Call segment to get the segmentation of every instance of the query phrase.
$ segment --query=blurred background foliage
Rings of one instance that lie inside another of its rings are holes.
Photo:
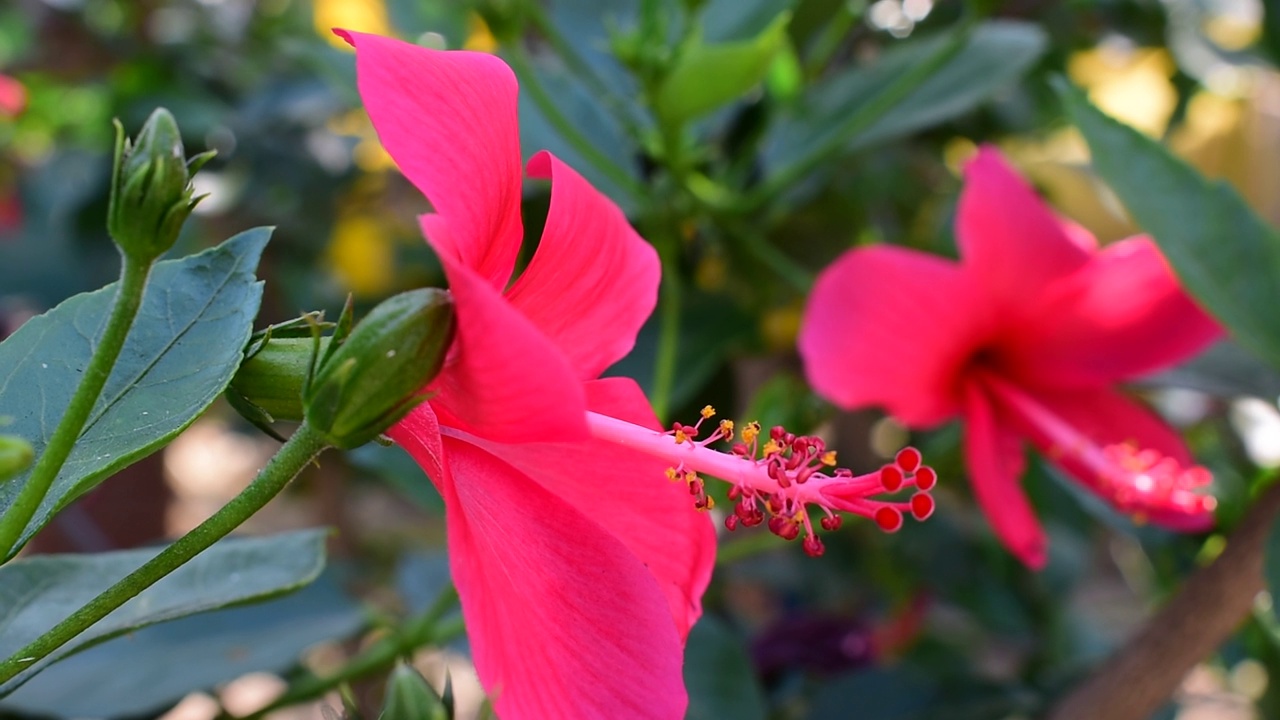
[[[665,419],[691,419],[706,402],[733,416],[828,435],[854,470],[874,468],[910,438],[943,476],[935,517],[888,536],[866,523],[847,523],[815,560],[763,533],[724,537],[706,616],[691,635],[686,663],[691,718],[905,720],[1031,717],[1116,646],[1189,571],[1221,551],[1222,536],[1178,536],[1130,524],[1033,462],[1026,483],[1053,539],[1048,569],[1030,574],[997,544],[967,493],[954,425],[916,438],[876,413],[837,414],[806,389],[793,348],[805,295],[816,272],[851,245],[887,241],[954,256],[951,223],[962,161],[981,143],[996,143],[1063,213],[1109,241],[1136,232],[1113,195],[1090,173],[1086,143],[1068,126],[1049,79],[1066,74],[1103,109],[1156,138],[1209,175],[1227,178],[1267,220],[1280,222],[1280,10],[1256,0],[1115,0],[942,2],[894,0],[13,0],[0,6],[0,327],[7,331],[66,297],[113,280],[117,262],[104,230],[113,117],[133,132],[157,104],[174,112],[190,152],[219,151],[196,181],[203,200],[174,252],[189,253],[256,224],[277,227],[260,270],[267,284],[261,325],[314,309],[336,310],[349,292],[364,308],[399,290],[444,282],[414,220],[429,205],[394,169],[358,103],[352,54],[328,29],[337,26],[392,35],[434,47],[500,53],[520,76],[523,152],[551,148],[620,204],[663,257],[663,300],[632,355],[611,372],[638,378]],[[0,715],[209,718],[252,713],[276,695],[373,715],[396,657],[412,657],[438,689],[447,668],[461,718],[483,711],[448,587],[440,501],[422,472],[397,449],[372,446],[326,461],[250,530],[336,525],[336,565],[317,586],[274,602],[161,625],[75,656],[0,703]],[[36,547],[93,552],[146,542],[190,528],[243,485],[273,446],[220,406],[153,462],[138,465],[64,514]],[[1187,435],[1215,476],[1227,527],[1268,469],[1280,464],[1279,379],[1228,344],[1139,388]],[[1280,717],[1280,633],[1268,607],[1189,679],[1165,718]],[[548,200],[545,183],[526,186],[526,232],[531,253]],[[315,704],[278,717],[325,717]]]

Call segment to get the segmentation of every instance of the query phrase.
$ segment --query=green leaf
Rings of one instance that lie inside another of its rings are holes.
[[[850,717],[850,709],[855,707],[857,720],[923,720],[937,689],[928,675],[914,668],[900,666],[892,669],[874,668],[853,672],[826,684],[815,694],[806,719],[811,720],[833,720]]]
[[[32,668],[0,686],[0,697],[9,694],[51,663],[98,642],[160,622],[233,605],[277,596],[308,584],[317,577],[325,565],[325,530],[305,530],[266,538],[226,538],[135,597],[49,657],[33,664]],[[87,555],[45,555],[16,560],[0,567],[0,658],[10,657],[158,553],[154,548]]]
[[[1232,341],[1221,341],[1185,363],[1169,370],[1142,378],[1139,383],[1144,386],[1189,388],[1220,397],[1231,397],[1250,396],[1274,401],[1280,397],[1280,371],[1261,361]]]
[[[721,718],[734,718],[740,720],[764,720],[767,704],[761,687],[748,661],[748,654],[741,639],[726,625],[712,616],[705,616],[692,628],[686,647],[684,675],[689,697],[687,720],[717,720]]]
[[[178,701],[189,692],[209,689],[251,672],[281,672],[296,665],[301,654],[315,643],[346,638],[366,625],[365,610],[343,592],[332,573],[327,572],[312,584],[291,595],[256,604],[219,610],[157,624],[81,651],[47,668],[0,702],[0,709],[61,718],[150,716]]]
[[[704,44],[697,42],[684,53],[663,83],[654,101],[656,113],[668,123],[677,124],[719,108],[741,97],[763,80],[775,57],[787,44],[786,30],[791,14],[783,13],[757,36],[749,40],[716,44]]]
[[[379,716],[379,720],[449,720],[452,714],[441,699],[417,670],[410,665],[400,662],[395,668],[388,679],[382,712]]]
[[[117,363],[78,442],[21,539],[19,548],[63,507],[117,471],[153,452],[184,429],[224,390],[239,364],[263,291],[253,272],[271,231],[263,227],[242,233],[213,249],[178,260],[162,262],[155,267],[140,310]],[[114,284],[93,292],[74,296],[42,316],[30,320],[0,346],[0,411],[14,419],[4,432],[28,439],[39,455],[68,404],[107,317],[115,290]],[[27,476],[0,485],[0,514],[11,506]]]
[[[1080,91],[1063,83],[1058,88],[1070,115],[1089,143],[1095,169],[1117,195],[1140,226],[1152,235],[1186,288],[1230,331],[1235,339],[1273,365],[1280,367],[1280,316],[1274,309],[1280,298],[1280,236],[1250,209],[1243,199],[1223,181],[1209,181],[1153,140],[1097,110]]]
[[[976,26],[957,55],[888,112],[846,141],[845,148],[851,150],[898,138],[938,124],[969,111],[1021,78],[1043,54],[1048,43],[1045,32],[1033,24],[1010,21],[989,21]],[[846,121],[857,117],[859,109],[913,67],[935,55],[950,38],[943,36],[909,43],[886,52],[873,65],[853,67],[807,89],[800,104],[771,128],[766,143],[765,161],[775,168],[807,155],[842,133]]]

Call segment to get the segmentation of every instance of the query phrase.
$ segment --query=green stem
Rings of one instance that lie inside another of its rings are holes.
[[[966,21],[940,48],[923,61],[913,66],[854,112],[839,130],[831,135],[815,149],[799,160],[781,169],[766,182],[744,198],[741,209],[746,210],[755,208],[779,194],[810,173],[821,164],[828,162],[833,155],[838,155],[851,139],[868,128],[917,90],[940,69],[954,58],[967,43],[973,23],[971,19]]]
[[[162,550],[159,554],[97,596],[50,630],[39,637],[0,664],[0,684],[4,683],[85,631],[104,617],[190,560],[238,527],[276,496],[293,478],[327,446],[320,434],[304,422],[260,472],[253,482],[225,506],[190,532]]]
[[[121,276],[108,322],[70,403],[14,502],[0,518],[0,550],[5,558],[16,552],[25,530],[39,508],[77,441],[109,377],[140,307],[152,262],[133,259],[122,253],[124,259]]]
[[[670,411],[677,363],[681,320],[682,294],[678,272],[673,257],[677,248],[673,248],[666,252],[659,252],[663,264],[662,272],[659,325],[659,333],[655,360],[652,404],[656,415],[664,424]]]
[[[770,242],[763,234],[753,228],[739,227],[734,235],[741,240],[743,247],[763,265],[769,268],[802,296],[807,296],[816,278],[812,272],[795,261]]]
[[[812,45],[804,66],[806,76],[811,78],[817,76],[825,67],[848,34],[849,29],[862,17],[862,4],[850,2],[842,2],[838,7],[834,15],[824,27]]]
[[[525,50],[517,44],[509,46],[506,58],[515,72],[523,88],[563,138],[589,162],[594,165],[622,189],[636,198],[644,198],[646,189],[623,169],[614,163],[588,140],[560,110],[549,94],[539,81]]]
[[[389,670],[399,658],[411,656],[417,649],[429,645],[442,645],[465,633],[465,626],[460,616],[442,624],[439,619],[456,604],[457,594],[451,589],[443,593],[426,613],[406,624],[404,629],[395,636],[384,638],[359,654],[335,673],[325,676],[308,676],[292,684],[286,692],[266,706],[243,718],[243,720],[257,720],[270,713],[289,706],[315,699],[342,685]],[[218,720],[231,720],[234,716],[224,713]]]

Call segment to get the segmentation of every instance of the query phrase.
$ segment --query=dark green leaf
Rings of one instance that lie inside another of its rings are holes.
[[[262,290],[253,273],[271,230],[261,227],[238,235],[220,246],[183,259],[159,263],[154,270],[141,308],[112,374],[80,438],[18,546],[46,524],[54,513],[117,471],[158,449],[189,425],[226,387],[237,367],[257,313]],[[0,412],[15,419],[4,431],[27,439],[39,454],[68,404],[107,317],[116,286],[111,285],[97,291],[72,297],[51,311],[26,323],[0,347]],[[10,508],[26,476],[0,486],[0,514]]]
[[[326,573],[311,585],[285,597],[243,607],[231,608],[157,624],[90,648],[48,667],[0,703],[2,709],[59,717],[137,717],[172,705],[189,692],[208,689],[253,671],[281,672],[295,665],[302,652],[318,642],[344,638],[359,630],[367,622],[363,608],[344,594],[332,574]]]
[[[603,104],[610,100],[602,98],[551,58],[539,57],[532,64],[532,69],[542,87],[552,99],[559,111],[588,142],[610,161],[638,181],[638,147],[615,117]],[[527,89],[522,87],[518,104],[521,144],[526,160],[538,151],[548,150],[571,165],[596,187],[613,199],[626,211],[635,209],[629,205],[631,197],[621,185],[600,169],[569,141],[562,134],[532,98]]]
[[[1262,362],[1233,342],[1223,340],[1184,364],[1164,372],[1141,379],[1141,385],[1183,387],[1193,389],[1221,397],[1251,396],[1275,401],[1280,395],[1280,371]]]
[[[851,710],[856,709],[855,717],[859,720],[916,720],[930,707],[930,701],[936,690],[933,684],[922,674],[909,668],[887,669],[873,668],[852,673],[825,685],[814,698],[807,720],[832,720],[851,717]]]
[[[309,530],[262,538],[229,538],[221,541],[128,602],[50,656],[33,664],[31,669],[0,686],[0,697],[11,692],[55,661],[98,642],[157,623],[238,604],[277,596],[308,584],[317,577],[325,565],[325,530]],[[11,656],[159,552],[153,548],[88,555],[45,555],[16,560],[0,567],[0,657]]]
[[[1280,235],[1264,223],[1232,188],[1220,181],[1210,182],[1155,141],[1105,115],[1088,102],[1081,92],[1064,84],[1059,88],[1069,113],[1090,145],[1094,168],[1117,195],[1140,226],[1151,234],[1188,290],[1229,329],[1236,340],[1274,365],[1280,367],[1280,315],[1273,310],[1280,299]]]
[[[686,648],[684,675],[689,697],[687,720],[718,720],[722,718],[734,718],[738,720],[765,720],[767,705],[763,692],[749,663],[747,651],[741,639],[727,626],[712,616],[705,616],[691,629]]]
[[[846,147],[851,150],[900,137],[943,122],[970,110],[1018,80],[1042,55],[1048,42],[1044,31],[1032,24],[1009,21],[992,21],[977,26],[960,52],[905,99],[847,142]],[[771,129],[766,144],[766,163],[777,167],[795,158],[808,155],[841,132],[844,121],[855,116],[859,108],[916,65],[933,56],[949,39],[937,36],[888,51],[873,65],[854,67],[827,80],[808,87],[799,106]]]

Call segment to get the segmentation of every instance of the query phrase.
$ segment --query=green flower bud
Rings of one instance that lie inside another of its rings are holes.
[[[267,426],[276,421],[300,422],[303,418],[302,393],[317,350],[323,354],[331,341],[328,337],[318,339],[311,337],[269,337],[245,359],[233,378],[226,394],[229,402],[245,418],[274,436],[275,432]]]
[[[379,304],[346,336],[336,335],[303,391],[304,418],[312,428],[324,434],[331,445],[346,449],[357,447],[375,438],[425,399],[423,388],[439,373],[453,337],[454,321],[452,298],[446,291],[432,288],[404,292]]]
[[[125,254],[136,259],[151,262],[172,247],[183,224],[200,198],[194,198],[190,177],[214,154],[211,150],[187,161],[179,129],[172,115],[164,108],[153,111],[135,141],[125,139],[123,128],[118,121],[111,194],[108,215],[108,231]]]
[[[27,469],[34,459],[34,452],[32,446],[25,440],[16,436],[0,435],[0,482],[12,479]]]
[[[382,709],[378,720],[448,720],[453,717],[453,706],[448,677],[446,675],[446,698],[441,698],[415,668],[400,661],[392,672],[388,679]]]

